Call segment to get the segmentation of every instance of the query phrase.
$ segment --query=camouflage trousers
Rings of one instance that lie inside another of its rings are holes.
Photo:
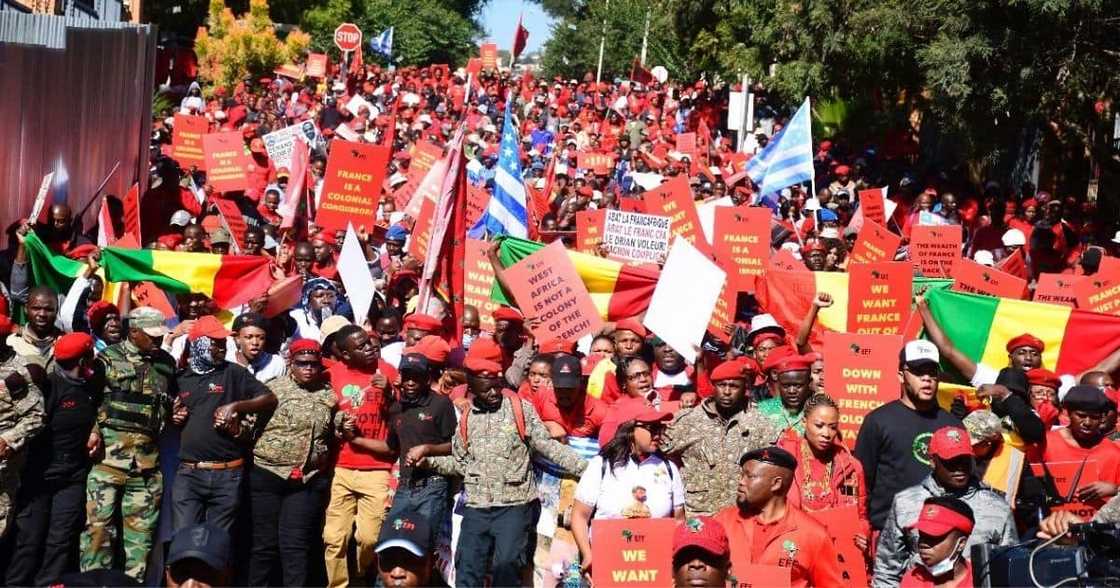
[[[144,580],[147,562],[157,524],[163,488],[162,474],[158,469],[141,474],[133,474],[103,465],[96,465],[87,478],[86,498],[87,527],[80,539],[80,567],[82,571],[112,568],[118,533],[116,521],[120,522],[120,538],[124,554],[124,572],[140,582]]]
[[[16,499],[20,481],[18,471],[13,468],[0,465],[0,538],[4,537],[12,525],[16,508]]]

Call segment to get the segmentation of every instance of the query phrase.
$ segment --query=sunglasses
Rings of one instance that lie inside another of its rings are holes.
[[[645,429],[652,434],[656,434],[664,432],[666,428],[665,424],[659,423],[644,423],[640,422],[636,424],[636,428],[637,427]]]

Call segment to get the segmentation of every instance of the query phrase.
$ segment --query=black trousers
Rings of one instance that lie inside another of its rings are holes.
[[[5,580],[6,584],[12,586],[45,586],[56,582],[63,574],[77,570],[77,545],[80,534],[85,525],[85,497],[86,481],[84,476],[72,481],[36,482],[24,487],[20,495],[20,505],[15,518],[16,535],[15,544]]]
[[[279,559],[283,586],[308,586],[309,562],[314,561],[319,567],[323,566],[322,520],[330,489],[330,475],[319,472],[306,483],[284,479],[265,469],[255,466],[250,471],[249,482],[251,498],[252,542],[248,581],[250,586],[268,586],[273,569]]]
[[[240,498],[243,467],[221,470],[209,470],[193,468],[180,463],[173,483],[172,496],[172,519],[174,531],[196,524],[206,522],[230,531],[236,518],[236,513]]]
[[[540,502],[535,500],[527,504],[507,507],[477,508],[468,507],[464,509],[456,556],[456,585],[462,587],[481,587],[489,562],[493,586],[522,586],[522,570],[531,562],[536,545],[536,526],[540,513]],[[492,548],[493,560],[488,559]]]

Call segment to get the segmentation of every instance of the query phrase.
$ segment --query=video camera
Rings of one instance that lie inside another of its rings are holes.
[[[1038,586],[1072,586],[1093,587],[1120,586],[1120,524],[1094,522],[1070,525],[1069,534],[1077,539],[1076,545],[1051,546],[1040,540],[1033,540],[1010,546],[976,545],[972,547],[971,557],[974,588]]]

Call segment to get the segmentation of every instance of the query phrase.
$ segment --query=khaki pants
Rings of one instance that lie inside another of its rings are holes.
[[[386,513],[389,488],[390,472],[383,470],[362,471],[337,467],[334,472],[329,501],[325,516],[323,535],[328,586],[335,588],[348,587],[349,579],[347,552],[352,529],[356,526],[355,538],[357,557],[355,568],[358,576],[363,579],[369,571],[374,558],[374,548]]]

